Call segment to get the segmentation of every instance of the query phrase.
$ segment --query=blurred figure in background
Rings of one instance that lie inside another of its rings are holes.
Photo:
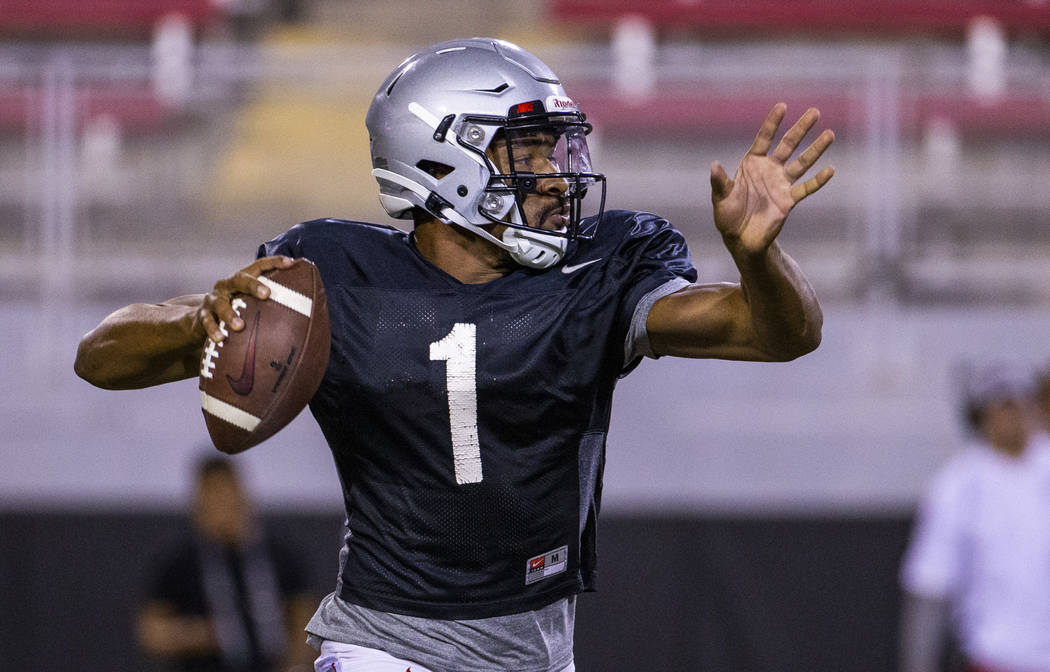
[[[145,652],[171,664],[172,669],[182,672],[271,672],[312,668],[313,651],[305,642],[304,626],[312,613],[314,598],[307,593],[303,575],[297,568],[293,554],[263,537],[253,518],[249,500],[233,464],[223,457],[206,457],[197,465],[192,516],[193,532],[160,559],[138,618],[138,637]]]
[[[1042,423],[1042,427],[1044,432],[1050,433],[1050,364],[1046,364],[1039,372],[1037,376],[1036,389],[1036,402]]]
[[[901,672],[932,672],[939,670],[950,634],[958,643],[968,672],[1050,672],[1050,440],[1039,428],[1033,397],[1032,375],[1002,366],[991,366],[971,371],[965,390],[964,417],[977,443],[954,458],[938,473],[922,503],[901,572],[904,600],[901,629]]]

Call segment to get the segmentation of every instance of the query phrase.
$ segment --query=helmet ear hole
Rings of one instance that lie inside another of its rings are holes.
[[[454,167],[439,162],[426,159],[422,159],[416,163],[416,167],[430,175],[432,177],[439,180],[443,178],[454,171]]]
[[[487,193],[477,207],[482,211],[490,216],[497,217],[502,216],[508,207],[503,196],[493,193]]]

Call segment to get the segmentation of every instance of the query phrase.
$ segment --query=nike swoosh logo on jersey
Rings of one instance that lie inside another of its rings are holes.
[[[254,375],[256,344],[256,339],[260,316],[260,312],[257,311],[253,323],[246,352],[242,370],[240,377],[235,379],[227,373],[226,376],[228,382],[232,390],[237,394],[243,396],[247,396],[252,390],[254,382]]]
[[[569,274],[574,272],[587,266],[601,261],[601,258],[597,258],[589,261],[569,266],[569,265],[561,267],[561,272],[565,274]]]

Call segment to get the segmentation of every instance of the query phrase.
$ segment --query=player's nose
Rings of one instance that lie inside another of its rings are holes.
[[[560,196],[568,192],[569,186],[568,180],[563,177],[545,177],[537,176],[537,192],[545,195]]]

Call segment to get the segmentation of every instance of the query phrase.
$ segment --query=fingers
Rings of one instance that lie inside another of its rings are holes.
[[[829,166],[823,169],[815,176],[801,183],[792,186],[790,193],[792,200],[796,204],[802,200],[807,196],[817,191],[827,183],[834,174],[834,168]]]
[[[281,255],[263,257],[256,260],[233,277],[238,284],[236,289],[242,293],[251,294],[261,299],[267,298],[269,294],[269,288],[257,280],[258,276],[268,271],[277,269],[286,268],[292,265],[295,260],[289,257]]]
[[[773,154],[773,158],[784,164],[790,157],[808,132],[820,118],[820,112],[815,108],[809,108],[799,119],[784,135]]]
[[[262,257],[257,259],[251,264],[243,270],[247,272],[251,269],[257,270],[256,275],[263,272],[280,268],[286,268],[292,265],[296,261],[293,258],[282,255],[274,255],[276,256]]]
[[[217,343],[222,341],[229,335],[228,330],[239,331],[244,328],[244,322],[238,315],[234,305],[236,294],[250,295],[262,300],[268,299],[271,290],[257,278],[266,271],[287,267],[294,263],[293,259],[283,256],[273,256],[258,259],[233,275],[217,282],[212,292],[206,295],[198,312],[198,320],[207,333],[209,338]]]
[[[808,133],[820,119],[819,109],[810,107],[784,135],[773,152],[772,158],[781,163],[786,163]],[[787,165],[786,170],[791,180],[796,180],[815,164],[835,139],[834,133],[829,129],[824,131],[796,160]],[[748,153],[765,156],[769,151],[778,127],[786,115],[786,105],[778,102],[767,116]]]
[[[788,176],[793,182],[804,174],[816,163],[826,150],[834,141],[835,137],[834,132],[829,129],[822,132],[814,142],[798,157],[786,166],[785,170]]]
[[[268,271],[282,268],[286,268],[294,263],[294,259],[284,256],[261,257],[231,277],[217,283],[216,288],[221,284],[231,294],[239,293],[252,295],[260,299],[268,298],[270,291],[268,287],[258,280],[259,276]]]
[[[228,334],[219,324],[213,315],[212,311],[204,305],[197,312],[197,319],[205,331],[208,338],[215,343],[219,343],[223,341]]]
[[[238,331],[244,328],[244,322],[239,316],[234,306],[233,293],[228,290],[227,281],[220,281],[213,292],[205,296],[203,303],[199,311],[199,320],[211,339],[217,343],[222,342],[229,334],[229,330]]]
[[[710,172],[710,179],[712,191],[712,201],[716,202],[723,199],[732,190],[732,180],[728,178],[727,174],[723,166],[717,161],[711,163]]]
[[[768,114],[761,127],[748,153],[758,155],[764,156],[768,153],[777,130],[786,113],[786,103],[777,103]]]

